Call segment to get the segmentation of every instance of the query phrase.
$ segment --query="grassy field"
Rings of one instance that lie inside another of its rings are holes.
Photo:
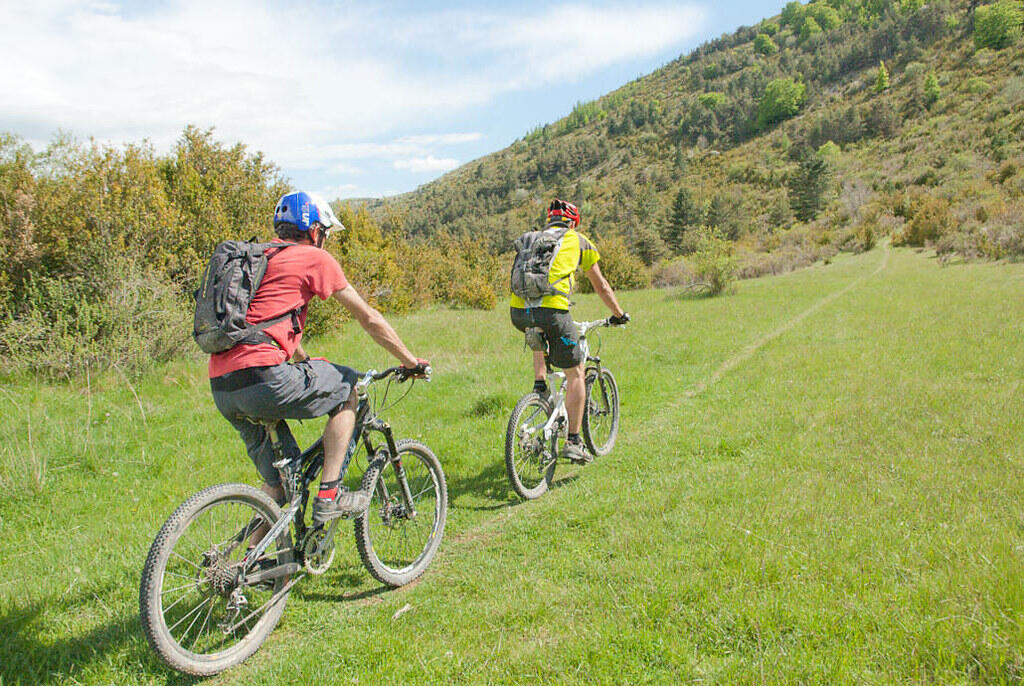
[[[613,454],[582,470],[560,472],[558,487],[537,502],[519,503],[507,486],[502,459],[504,425],[514,401],[531,386],[528,357],[504,312],[424,312],[394,321],[415,353],[432,358],[436,374],[388,414],[399,435],[421,437],[445,464],[451,499],[446,541],[429,572],[412,587],[388,592],[372,582],[346,539],[331,572],[296,586],[281,623],[262,649],[245,665],[206,681],[212,684],[663,683],[1019,683],[1024,680],[1024,450],[1024,264],[939,265],[926,254],[882,248],[788,275],[745,282],[730,296],[705,300],[666,290],[621,294],[636,324],[602,333],[602,357],[620,381],[623,429]],[[192,681],[164,669],[151,653],[138,625],[137,590],[141,566],[155,531],[179,502],[204,485],[256,478],[235,434],[213,408],[201,362],[170,365],[131,386],[117,374],[60,385],[13,383],[0,388],[0,637],[0,684],[178,684]],[[310,351],[362,367],[391,363],[352,325],[337,338],[310,343]],[[584,296],[575,312],[582,319],[602,314],[594,296]],[[317,435],[319,421],[297,427],[302,441]]]

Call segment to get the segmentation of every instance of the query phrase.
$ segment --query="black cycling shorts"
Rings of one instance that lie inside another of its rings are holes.
[[[541,329],[548,344],[548,359],[553,366],[564,369],[575,367],[584,362],[583,352],[579,344],[578,333],[569,311],[543,307],[525,309],[512,307],[510,313],[512,324],[519,330],[524,332],[528,327],[537,327]]]

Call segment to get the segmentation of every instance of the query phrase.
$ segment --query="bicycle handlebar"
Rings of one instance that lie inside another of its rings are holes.
[[[574,322],[581,336],[585,335],[590,329],[600,327],[625,326],[625,323],[619,324],[615,324],[611,322],[611,317],[604,319],[580,322]]]
[[[419,365],[412,369],[401,366],[397,366],[391,367],[379,372],[371,369],[365,373],[363,377],[358,383],[364,387],[375,381],[382,380],[394,375],[400,383],[410,378],[419,377],[429,381],[432,373],[432,368],[428,365]]]

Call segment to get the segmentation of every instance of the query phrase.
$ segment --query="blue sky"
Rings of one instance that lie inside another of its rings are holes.
[[[305,2],[281,3],[256,0],[172,0],[168,2],[41,0],[34,2],[4,2],[0,8],[0,41],[5,59],[0,75],[0,131],[14,133],[41,148],[61,129],[79,138],[118,144],[148,139],[160,153],[169,150],[187,124],[214,128],[216,138],[228,144],[242,142],[276,162],[296,187],[317,191],[330,198],[377,197],[409,191],[466,162],[506,147],[531,129],[566,115],[576,102],[592,100],[660,66],[712,38],[779,13],[785,0],[723,2],[651,0],[620,2]]]

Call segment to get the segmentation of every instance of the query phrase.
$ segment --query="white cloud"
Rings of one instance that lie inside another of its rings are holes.
[[[438,159],[431,155],[426,157],[396,160],[394,163],[394,169],[405,170],[416,173],[429,172],[442,172],[451,170],[459,166],[459,161],[453,158],[448,158]]]
[[[474,142],[482,139],[482,134],[477,132],[472,133],[459,133],[416,135],[399,138],[395,142],[399,144],[425,145],[438,144],[451,145]]]
[[[398,136],[398,132],[434,125],[509,92],[576,80],[607,65],[658,53],[695,35],[703,16],[694,6],[667,3],[605,8],[568,4],[516,8],[480,6],[471,10],[402,9],[318,2],[284,9],[270,0],[173,0],[168,3],[77,2],[73,0],[0,3],[0,40],[6,60],[0,78],[0,131],[13,131],[34,142],[49,140],[57,129],[116,143],[149,138],[159,151],[169,147],[187,124],[215,127],[218,140],[243,141],[252,149],[262,151],[285,169],[356,174],[359,160],[390,162],[394,168],[414,172],[448,171],[456,163],[443,148],[479,142],[481,132],[428,132]]]

